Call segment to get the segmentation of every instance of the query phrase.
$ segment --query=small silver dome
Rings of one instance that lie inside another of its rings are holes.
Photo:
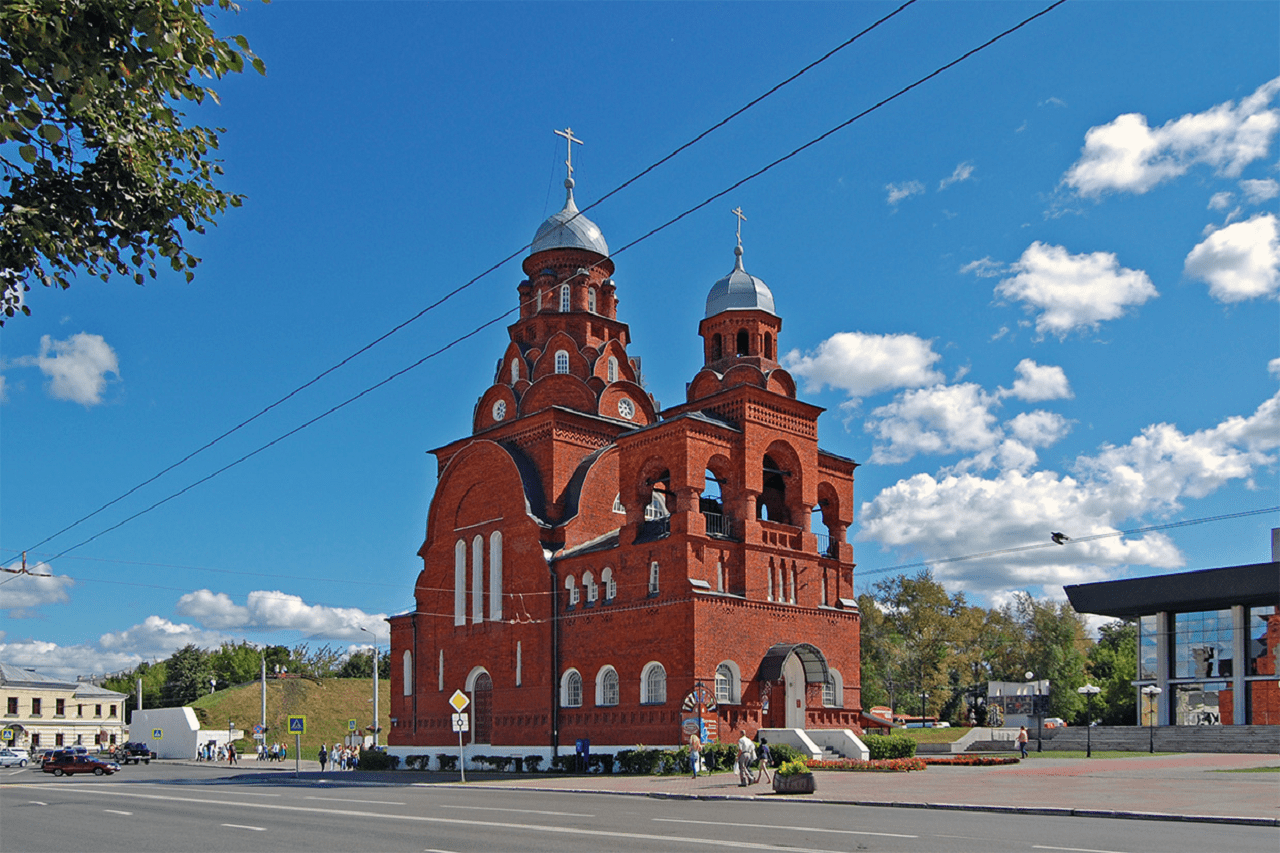
[[[771,291],[762,280],[747,273],[744,268],[742,260],[743,250],[740,244],[735,249],[735,267],[731,273],[714,284],[707,297],[705,317],[709,318],[728,310],[761,310],[776,316],[774,301]]]
[[[574,181],[570,178],[565,181],[567,193],[566,203],[563,209],[550,217],[539,227],[532,242],[531,253],[560,248],[570,248],[585,249],[607,257],[609,253],[608,247],[598,226],[593,222],[579,213],[573,198]]]

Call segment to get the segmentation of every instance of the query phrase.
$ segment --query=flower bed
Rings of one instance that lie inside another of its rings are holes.
[[[1020,759],[1015,757],[1002,756],[961,755],[953,757],[928,757],[921,759],[927,765],[980,766],[994,766],[1020,763]]]
[[[865,772],[900,772],[921,771],[926,769],[926,761],[919,758],[901,758],[893,759],[862,761],[851,759],[827,760],[810,760],[805,762],[807,767],[812,770],[850,771]]]

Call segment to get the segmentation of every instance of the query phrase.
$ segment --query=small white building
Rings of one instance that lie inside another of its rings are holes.
[[[194,710],[187,707],[134,711],[129,728],[131,741],[145,743],[160,759],[193,759],[199,747],[212,742],[215,746],[222,746],[233,740],[243,738],[243,732],[236,729],[201,729]]]

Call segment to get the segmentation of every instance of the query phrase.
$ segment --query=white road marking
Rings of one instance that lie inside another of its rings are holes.
[[[841,834],[862,835],[902,838],[920,838],[916,835],[836,829],[826,829],[807,826],[787,826],[772,824],[759,824],[733,823],[721,821],[713,821],[659,818],[652,818],[656,822],[662,822],[727,826],[732,826],[742,828],[757,828],[778,830]]]
[[[594,818],[595,814],[575,813],[570,813],[555,811],[489,807],[464,806],[460,805],[448,805],[440,804],[439,808],[452,809],[475,810],[486,811],[509,812],[535,814],[554,816],[568,816],[590,818]]]
[[[266,830],[266,828],[246,825],[243,825],[224,823],[220,826],[261,832]]]
[[[521,831],[533,831],[551,834],[589,836],[635,840],[663,845],[685,844],[695,846],[777,851],[781,853],[843,853],[819,848],[805,848],[788,845],[773,845],[736,840],[660,835],[557,826],[477,821],[473,819],[456,819],[416,815],[391,814],[379,812],[262,803],[253,801],[233,802],[229,801],[145,793],[131,790],[108,790],[103,786],[77,788],[83,794],[173,802],[185,805],[204,804],[274,811],[284,811],[332,816],[453,825],[474,829],[480,827]],[[263,828],[224,824],[231,827],[265,831]],[[36,787],[33,785],[14,785],[10,787]]]
[[[1056,847],[1040,845],[1032,845],[1032,849],[1038,849],[1062,851],[1072,851],[1075,853],[1121,853],[1121,851],[1114,851],[1098,850],[1086,848],[1076,848]]]
[[[32,804],[41,806],[45,806],[49,805],[45,802],[37,801],[29,801],[31,805]]]
[[[378,804],[402,806],[406,804],[402,802],[368,800],[350,799],[335,797],[329,797],[307,796],[303,799],[310,800],[315,800],[329,802],[341,802],[365,804]]]
[[[104,809],[103,811],[107,813],[130,816],[134,813],[131,812],[112,809]]]

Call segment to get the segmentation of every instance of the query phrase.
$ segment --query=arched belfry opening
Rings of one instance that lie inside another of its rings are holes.
[[[763,489],[757,505],[759,518],[769,521],[784,524],[791,524],[791,516],[787,501],[787,485],[786,480],[790,472],[782,469],[771,455],[766,454],[763,459]]]
[[[710,359],[712,361],[717,361],[723,357],[723,350],[722,337],[718,332],[712,336]]]
[[[746,329],[741,329],[737,332],[736,339],[736,354],[739,356],[745,356],[749,355],[749,335]]]

